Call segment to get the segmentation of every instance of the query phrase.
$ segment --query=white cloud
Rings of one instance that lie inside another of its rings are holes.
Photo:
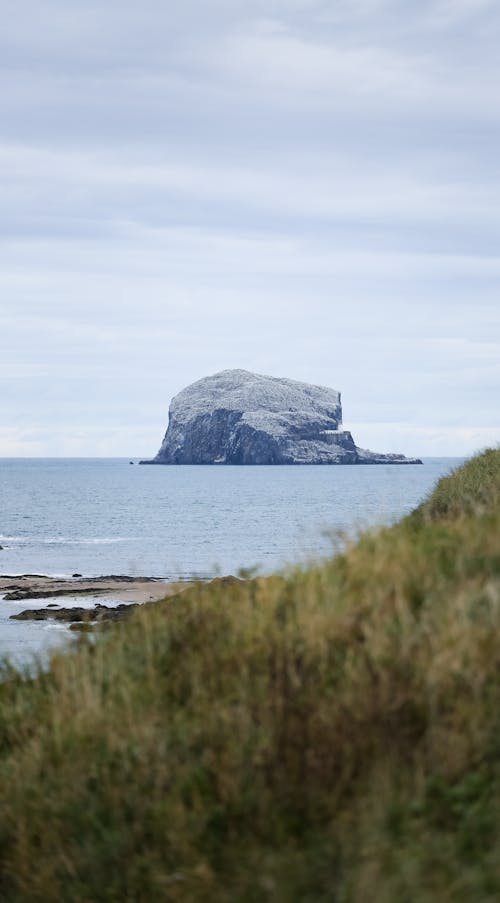
[[[97,229],[113,222],[135,218],[165,218],[169,210],[161,211],[160,200],[179,206],[183,200],[211,203],[220,207],[229,205],[238,213],[248,211],[298,217],[313,217],[324,222],[369,220],[373,222],[454,222],[461,216],[482,224],[498,223],[500,219],[500,180],[467,184],[458,177],[433,176],[426,161],[413,160],[413,172],[395,171],[387,161],[373,161],[363,165],[361,157],[352,159],[334,151],[325,159],[304,158],[298,166],[293,156],[284,157],[279,168],[226,164],[216,160],[183,159],[166,154],[162,162],[107,151],[90,154],[75,151],[4,145],[0,150],[0,165],[7,178],[4,213],[10,217],[13,208],[44,218],[43,230],[59,218],[71,220],[84,231]]]
[[[240,75],[254,84],[286,93],[290,103],[298,103],[307,94],[307,101],[331,107],[342,106],[356,96],[364,96],[372,102],[382,96],[386,102],[389,98],[418,99],[423,93],[428,94],[431,74],[427,72],[429,61],[425,56],[412,56],[394,52],[382,47],[366,46],[344,46],[327,39],[306,40],[292,32],[287,33],[279,24],[273,28],[266,23],[252,31],[247,29],[228,36],[225,43],[208,59],[214,68],[219,64],[221,69]]]
[[[484,16],[490,13],[494,13],[497,6],[496,0],[436,0],[432,3],[426,20],[435,27],[444,28],[448,28],[451,26],[460,26],[465,23],[469,24],[471,20],[477,19],[484,20]]]

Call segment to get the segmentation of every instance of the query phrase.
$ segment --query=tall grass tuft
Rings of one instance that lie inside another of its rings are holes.
[[[367,533],[331,561],[283,576],[199,585],[163,603],[143,607],[130,620],[99,636],[95,644],[83,638],[73,653],[54,655],[49,669],[32,678],[5,667],[0,685],[0,899],[7,903],[65,901],[236,901],[424,903],[431,901],[492,901],[500,898],[500,453],[493,449],[473,459],[445,480],[419,509],[396,526]]]

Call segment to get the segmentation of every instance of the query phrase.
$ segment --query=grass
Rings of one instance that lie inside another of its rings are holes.
[[[421,508],[395,526],[366,534],[331,561],[281,577],[216,582],[189,590],[177,598],[145,607],[92,642],[83,637],[74,653],[54,656],[49,670],[32,677],[5,666],[0,689],[0,899],[7,902],[226,901],[429,903],[497,901],[500,894],[500,451],[490,449],[441,482]]]

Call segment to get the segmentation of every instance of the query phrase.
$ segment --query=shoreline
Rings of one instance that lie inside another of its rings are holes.
[[[14,578],[4,574],[0,579],[0,620],[2,620],[2,603],[6,603],[11,610],[7,617],[9,621],[46,621],[67,622],[70,630],[81,629],[91,629],[95,624],[120,621],[127,617],[133,610],[143,606],[154,605],[177,597],[200,581],[187,580],[168,581],[162,578],[120,576],[112,575],[108,577],[55,579],[41,575],[22,575]],[[242,582],[240,577],[228,576],[211,578],[207,583],[227,586]],[[39,608],[32,604],[40,599],[46,600],[44,606]],[[19,610],[12,611],[12,603],[20,603]],[[75,590],[75,583],[81,585]],[[18,583],[10,583],[13,578]]]
[[[170,581],[165,578],[119,575],[107,575],[95,577],[85,577],[81,575],[70,577],[55,577],[37,574],[24,574],[20,575],[0,575],[0,589],[1,601],[29,601],[39,599],[56,599],[61,597],[88,596],[97,596],[101,599],[112,598],[115,603],[136,604],[158,600],[174,594],[185,588],[192,581]]]

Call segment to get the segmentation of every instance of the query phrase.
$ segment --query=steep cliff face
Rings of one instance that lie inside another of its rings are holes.
[[[416,459],[408,459],[401,455],[376,454],[356,447],[350,432],[343,430],[340,392],[284,378],[267,377],[242,370],[226,370],[198,381],[181,391],[170,403],[168,428],[157,457],[142,464],[345,464],[368,463],[421,463]]]

